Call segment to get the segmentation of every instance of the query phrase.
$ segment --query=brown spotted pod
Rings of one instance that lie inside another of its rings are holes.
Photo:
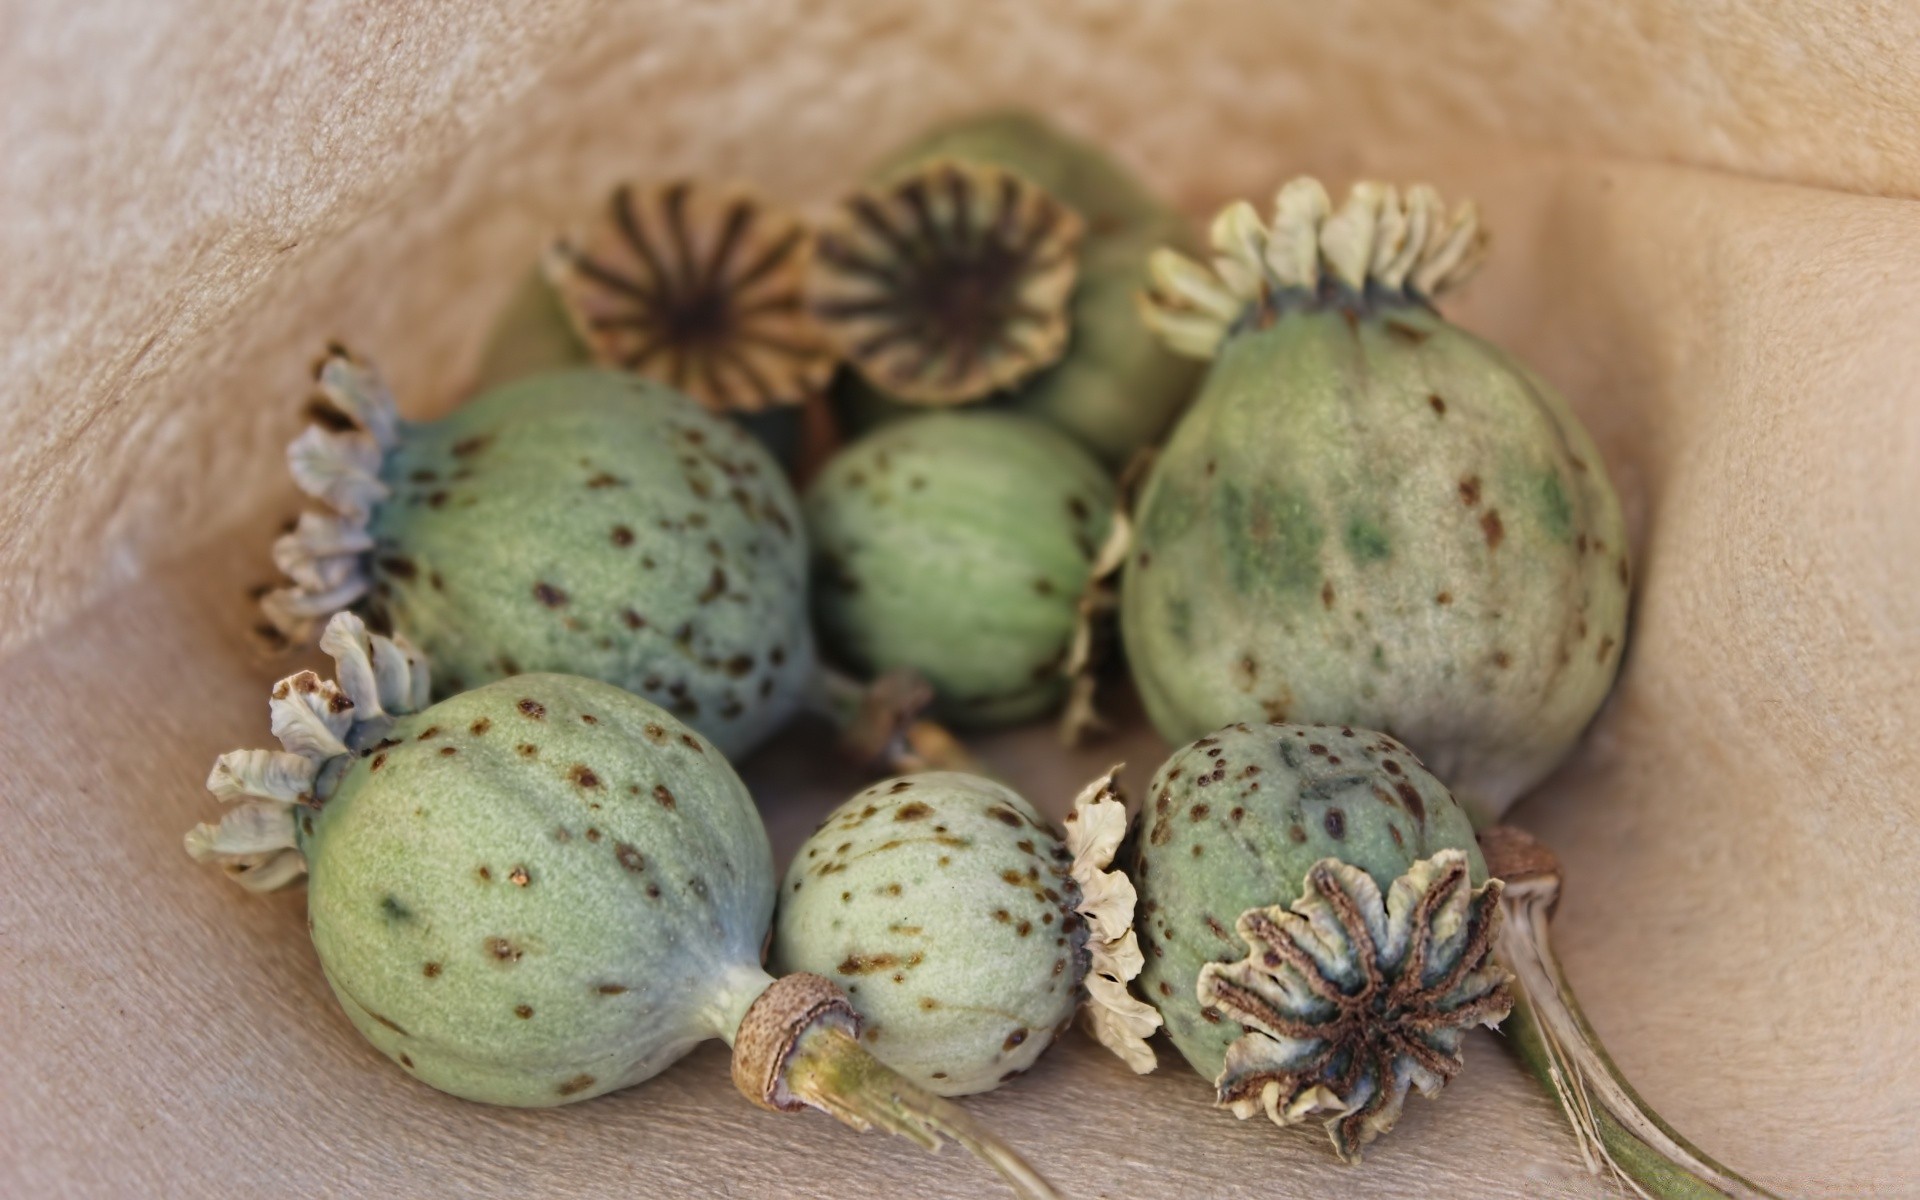
[[[865,1021],[865,1043],[880,1060],[935,1093],[958,1096],[990,1089],[1027,1069],[1067,1026],[1085,995],[1089,975],[1116,975],[1115,959],[1132,950],[1132,893],[1123,876],[1102,870],[1118,845],[1125,812],[1111,792],[1111,773],[1081,795],[1065,841],[1012,789],[974,774],[931,772],[876,783],[835,810],[797,853],[780,891],[772,954],[780,970],[813,972],[839,983]],[[1125,978],[1112,985],[1124,997]]]
[[[207,787],[233,806],[218,824],[197,826],[185,840],[192,857],[221,866],[250,890],[273,890],[307,876],[308,929],[336,999],[363,1037],[414,1077],[463,1099],[530,1108],[573,1103],[648,1080],[708,1038],[733,1044],[735,1084],[757,1105],[783,1111],[817,1108],[861,1130],[877,1125],[935,1148],[948,1135],[988,1159],[1023,1196],[1051,1200],[1055,1194],[1026,1163],[965,1114],[887,1069],[860,1045],[860,1018],[837,988],[815,975],[772,979],[759,963],[773,911],[775,879],[767,837],[750,794],[714,744],[658,706],[610,683],[551,673],[514,676],[430,704],[426,662],[410,644],[370,633],[356,616],[335,615],[319,643],[337,661],[337,682],[305,670],[280,682],[271,699],[272,727],[284,748],[233,752],[217,759]]]
[[[757,958],[774,899],[770,847],[751,797],[717,748],[677,718],[625,689],[578,677],[538,673],[505,679],[429,704],[424,662],[410,646],[368,633],[356,617],[340,614],[320,643],[338,662],[338,683],[301,671],[273,691],[272,724],[285,749],[234,752],[219,759],[208,787],[237,805],[218,826],[201,826],[188,841],[196,856],[223,864],[253,889],[277,887],[306,873],[309,926],[322,968],[354,1026],[384,1054],[434,1087],[469,1099],[520,1106],[569,1103],[646,1080],[704,1039],[727,1034],[768,983]]]
[[[1357,1161],[1365,1144],[1394,1125],[1409,1087],[1431,1097],[1462,1067],[1461,1042],[1468,1028],[1499,1023],[1510,1006],[1507,973],[1489,957],[1499,928],[1500,884],[1490,882],[1467,815],[1406,747],[1384,735],[1352,727],[1236,723],[1177,750],[1153,777],[1135,835],[1131,872],[1140,900],[1141,992],[1160,1012],[1175,1046],[1195,1071],[1215,1086],[1217,1101],[1243,1119],[1263,1112],[1282,1126],[1321,1117],[1341,1157]]]
[[[1208,268],[1169,251],[1156,257],[1146,315],[1169,346],[1212,362],[1200,396],[1178,425],[1145,482],[1133,517],[1137,535],[1122,581],[1122,638],[1149,715],[1168,740],[1185,741],[1233,721],[1282,719],[1387,729],[1418,751],[1480,822],[1490,821],[1561,761],[1606,696],[1621,660],[1628,609],[1629,571],[1623,518],[1599,452],[1566,403],[1523,363],[1442,319],[1431,303],[1477,264],[1483,242],[1471,205],[1447,214],[1432,189],[1359,184],[1337,212],[1310,178],[1284,187],[1268,224],[1243,202],[1225,210],[1212,227],[1216,264]]]
[[[288,454],[297,483],[333,511],[308,513],[275,546],[275,558],[290,582],[262,599],[269,632],[289,641],[307,641],[332,612],[353,607],[381,627],[403,630],[431,660],[443,695],[525,672],[556,672],[603,680],[647,697],[702,732],[731,757],[745,752],[794,714],[815,673],[806,609],[804,531],[792,489],[768,454],[738,427],[668,388],[631,375],[591,369],[546,372],[492,389],[437,422],[403,422],[374,372],[336,352],[320,366],[318,413],[325,418],[295,441]]]

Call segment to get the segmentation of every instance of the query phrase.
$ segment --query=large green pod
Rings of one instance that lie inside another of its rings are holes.
[[[1228,210],[1214,226],[1221,276],[1170,254],[1156,260],[1159,292],[1148,310],[1171,343],[1214,359],[1203,389],[1150,473],[1135,511],[1137,539],[1122,581],[1122,630],[1133,673],[1154,724],[1171,740],[1185,740],[1232,721],[1286,719],[1385,728],[1417,750],[1479,820],[1489,821],[1560,762],[1609,691],[1624,645],[1630,577],[1622,516],[1599,453],[1562,398],[1519,362],[1435,314],[1428,300],[1471,268],[1478,241],[1470,209],[1446,223],[1430,190],[1414,188],[1405,199],[1365,184],[1332,216],[1318,185],[1308,180],[1283,191],[1273,227],[1263,227],[1245,204]]]
[[[1469,1026],[1495,1023],[1507,1012],[1505,973],[1488,962],[1497,921],[1498,885],[1490,885],[1469,818],[1407,748],[1384,735],[1351,727],[1235,723],[1177,750],[1153,777],[1135,834],[1132,874],[1140,899],[1141,989],[1187,1061],[1242,1118],[1263,1111],[1283,1125],[1323,1112],[1341,1156],[1356,1159],[1363,1144],[1392,1127],[1409,1086],[1431,1095],[1460,1067],[1460,1039]]]
[[[1162,202],[1101,149],[1023,110],[997,110],[945,123],[884,157],[869,170],[868,181],[877,189],[893,188],[930,168],[949,163],[983,164],[1012,171],[1071,209],[1083,224],[1076,251],[1077,275],[1066,310],[1067,342],[1056,361],[985,402],[997,407],[1038,417],[1066,431],[1115,468],[1161,434],[1195,387],[1197,369],[1147,337],[1135,307],[1135,295],[1147,284],[1145,261],[1156,245],[1187,245],[1192,237],[1186,218]],[[840,386],[843,417],[856,432],[915,410],[847,371]]]
[[[492,390],[436,422],[401,422],[377,377],[338,356],[322,366],[320,387],[347,429],[313,427],[292,448],[296,479],[335,514],[309,514],[274,549],[293,584],[265,597],[264,610],[282,634],[305,640],[331,612],[353,604],[413,639],[429,656],[443,694],[528,671],[557,671],[611,682],[667,706],[731,755],[744,754],[792,715],[813,680],[814,659],[805,600],[806,543],[796,499],[776,463],[738,427],[663,386],[612,371],[576,370],[540,374]]]
[[[727,1036],[769,981],[759,967],[760,939],[774,907],[769,844],[747,791],[716,748],[658,707],[619,688],[573,676],[527,674],[463,693],[396,722],[369,756],[356,761],[298,841],[309,865],[308,908],[315,947],[332,988],[360,1032],[384,1053],[436,1088],[471,1099],[522,1106],[564,1103],[641,1082],[707,1038]]]
[[[1116,490],[1101,465],[1067,437],[1037,420],[1008,413],[965,411],[933,414],[885,426],[840,451],[809,488],[804,505],[814,556],[814,612],[825,654],[840,666],[870,677],[899,667],[911,669],[933,684],[938,715],[956,724],[976,727],[1007,724],[1057,707],[1068,688],[1067,663],[1084,590],[1113,519]]]

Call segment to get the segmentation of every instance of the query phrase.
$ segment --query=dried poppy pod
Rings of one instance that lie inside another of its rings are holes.
[[[1140,901],[1141,990],[1164,1018],[1173,1043],[1197,1073],[1213,1083],[1217,1102],[1243,1119],[1262,1113],[1283,1127],[1321,1117],[1341,1159],[1357,1163],[1365,1145],[1394,1127],[1409,1089],[1433,1099],[1463,1067],[1462,1038],[1474,1026],[1499,1024],[1512,1004],[1508,973],[1490,958],[1500,924],[1500,882],[1489,880],[1467,816],[1408,749],[1387,736],[1351,727],[1240,724],[1221,729],[1176,751],[1154,775],[1133,841],[1132,879]]]
[[[1018,172],[988,164],[940,160],[852,196],[822,223],[808,287],[809,304],[831,343],[869,383],[903,402],[932,406],[962,404],[1012,386],[1061,357],[1070,332],[1066,306],[1076,278],[1075,252],[1084,226],[1077,214]]]
[[[798,404],[823,390],[833,367],[832,354],[806,311],[803,292],[811,243],[803,224],[740,188],[715,188],[684,180],[652,187],[623,184],[614,190],[603,215],[583,236],[556,241],[543,263],[548,278],[593,361],[666,382],[716,411],[749,412]]]
[[[1193,244],[1188,217],[1165,203],[1099,145],[1078,137],[1023,109],[1003,109],[970,114],[934,127],[884,155],[865,175],[873,184],[885,184],[948,161],[988,164],[1017,173],[1074,210],[1086,227],[1075,252],[1076,274],[1068,308],[1069,335],[1066,349],[1050,366],[982,403],[1039,418],[1067,432],[1111,467],[1120,467],[1161,434],[1190,395],[1200,375],[1196,364],[1172,353],[1143,331],[1133,298],[1149,282],[1146,261],[1156,246]],[[835,385],[837,415],[852,433],[920,410],[849,371]]]

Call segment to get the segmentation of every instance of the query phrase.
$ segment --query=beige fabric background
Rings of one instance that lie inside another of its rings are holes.
[[[1450,312],[1528,358],[1572,397],[1606,452],[1633,515],[1641,603],[1622,687],[1577,761],[1517,815],[1560,848],[1573,877],[1559,932],[1590,1013],[1646,1096],[1705,1147],[1778,1189],[1813,1195],[1920,1196],[1919,894],[1912,881],[1920,711],[1920,118],[1920,10],[1889,3],[1242,3],[584,3],[521,5],[0,0],[0,765],[0,1000],[11,1042],[0,1062],[0,1195],[978,1195],[984,1177],[967,1163],[744,1108],[709,1051],[637,1091],[556,1113],[495,1112],[432,1095],[379,1063],[331,1008],[299,928],[298,896],[255,904],[183,866],[177,833],[208,810],[197,785],[215,751],[261,741],[266,668],[239,649],[240,589],[264,569],[264,530],[290,503],[281,460],[311,355],[331,336],[380,356],[414,414],[456,401],[486,321],[543,238],[623,175],[735,174],[804,203],[829,198],[864,158],[933,117],[1017,98],[1104,139],[1197,212],[1300,170],[1424,177],[1482,200],[1497,254]],[[1078,1038],[1019,1083],[974,1103],[1077,1195],[1598,1196],[1545,1104],[1486,1036],[1465,1078],[1354,1172],[1313,1141],[1209,1113],[1199,1081],[1174,1070],[1137,1082]],[[785,850],[850,781],[817,776],[803,737],[778,747],[752,770]],[[1053,812],[1110,750],[1059,760],[1039,737],[1012,737],[988,750]],[[1162,750],[1142,733],[1124,747],[1142,779]]]

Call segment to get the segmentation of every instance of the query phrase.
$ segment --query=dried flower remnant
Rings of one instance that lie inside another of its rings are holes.
[[[1133,927],[1137,898],[1136,889],[1123,871],[1109,869],[1125,835],[1129,820],[1117,784],[1118,764],[1083,788],[1066,820],[1066,846],[1073,857],[1069,871],[1081,895],[1076,911],[1087,920],[1089,964],[1083,984],[1087,994],[1080,1011],[1092,1035],[1137,1073],[1152,1072],[1157,1058],[1147,1040],[1163,1023],[1158,1012],[1128,992],[1129,985],[1140,973],[1145,963]]]
[[[883,186],[937,163],[959,161],[1008,170],[1042,188],[1078,215],[1086,227],[1074,250],[1075,274],[1066,314],[1070,332],[1066,348],[1050,365],[984,402],[1050,422],[1080,442],[1113,469],[1161,436],[1201,376],[1196,364],[1169,351],[1143,332],[1134,297],[1147,282],[1146,257],[1156,246],[1196,244],[1187,215],[1170,206],[1101,145],[1078,136],[1033,112],[1007,107],[970,113],[936,124],[880,156],[863,177],[868,186]],[[916,406],[847,371],[834,385],[838,414],[845,427],[855,433],[914,412]]]
[[[1240,915],[1235,929],[1250,951],[1240,962],[1207,964],[1199,975],[1198,998],[1247,1029],[1227,1050],[1225,1069],[1216,1082],[1218,1099],[1243,1119],[1263,1111],[1279,1125],[1295,1124],[1317,1113],[1332,1113],[1326,1125],[1341,1158],[1357,1162],[1365,1144],[1394,1127],[1409,1087],[1432,1099],[1463,1066],[1461,1042],[1468,1028],[1497,1025],[1512,1008],[1508,973],[1490,960],[1502,889],[1497,879],[1472,888],[1466,854],[1446,849],[1416,863],[1383,895],[1368,873],[1337,859],[1324,859],[1309,870],[1303,894],[1290,908],[1253,908]]]
[[[831,342],[869,383],[900,400],[927,405],[958,405],[1009,387],[1056,360],[1068,344],[1067,304],[1076,278],[1075,250],[1083,228],[1078,215],[1036,185],[1010,170],[976,163],[939,160],[848,199],[821,227],[808,287],[811,306]]]
[[[614,190],[605,214],[582,238],[557,241],[544,261],[547,274],[594,361],[668,383],[716,411],[747,412],[798,404],[822,391],[833,369],[833,356],[808,313],[803,294],[811,243],[804,225],[742,189],[715,189],[684,181],[648,188],[624,184]]]
[[[185,836],[185,849],[196,861],[218,865],[247,890],[265,892],[288,885],[306,873],[307,861],[300,847],[299,813],[318,811],[355,757],[367,755],[398,719],[428,705],[429,673],[423,657],[403,639],[370,634],[358,617],[343,612],[331,619],[319,647],[335,659],[339,681],[326,681],[306,670],[279,681],[269,701],[272,730],[282,744],[282,751],[244,750],[220,755],[205,785],[217,798],[234,805],[217,824],[199,824]]]

